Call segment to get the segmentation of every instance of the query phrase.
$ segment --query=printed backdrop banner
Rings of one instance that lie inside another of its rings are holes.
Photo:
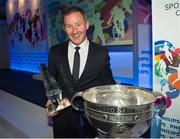
[[[40,63],[47,63],[47,41],[45,23],[45,1],[43,0],[8,0],[6,4],[6,13],[8,29],[8,37],[10,61],[10,68],[13,69],[24,70],[26,71],[39,72],[40,66],[39,68]]]
[[[160,137],[171,138],[179,138],[180,136],[180,95],[179,97],[180,91],[180,25],[179,27],[180,21],[180,0],[152,0],[152,10],[153,32],[153,90],[161,92],[165,95],[168,101],[168,107],[164,113],[162,119],[161,127],[160,132]]]
[[[132,0],[53,0],[49,0],[48,3],[48,36],[49,34],[48,39],[49,47],[50,47],[59,43],[66,40],[66,35],[63,29],[63,27],[62,14],[67,7],[74,6],[78,6],[82,8],[84,10],[87,17],[90,22],[90,27],[88,31],[88,38],[99,44],[111,46],[128,45],[132,45],[133,43],[133,23]]]
[[[152,30],[151,19],[151,1],[147,0],[138,0],[137,7],[137,11],[138,17],[137,15],[138,21],[138,86],[146,88],[152,88],[152,50],[152,41],[151,34]]]

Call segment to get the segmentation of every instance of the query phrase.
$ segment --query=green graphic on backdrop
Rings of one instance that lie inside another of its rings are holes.
[[[66,35],[63,29],[62,12],[63,12],[65,8],[75,5],[81,7],[85,12],[87,17],[90,22],[90,27],[88,31],[88,38],[93,41],[99,43],[103,45],[109,45],[113,46],[118,45],[132,45],[133,42],[132,37],[133,33],[132,18],[132,0],[55,0],[50,0],[48,3],[48,17],[48,39],[49,47],[50,47],[66,40]]]

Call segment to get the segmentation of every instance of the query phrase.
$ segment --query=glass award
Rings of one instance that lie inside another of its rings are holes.
[[[51,76],[46,65],[44,64],[42,64],[40,65],[41,69],[41,74],[44,86],[46,97],[52,101],[52,104],[48,106],[48,111],[51,115],[52,114],[61,110],[69,106],[69,105],[67,106],[61,105],[60,106],[59,101],[62,100],[62,91],[59,85],[53,76]]]

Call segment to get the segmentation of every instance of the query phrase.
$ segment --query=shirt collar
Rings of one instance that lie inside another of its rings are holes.
[[[87,36],[84,41],[79,45],[77,45],[73,44],[70,40],[68,45],[70,46],[70,47],[74,49],[74,47],[79,46],[81,49],[89,46],[89,39],[88,41]]]

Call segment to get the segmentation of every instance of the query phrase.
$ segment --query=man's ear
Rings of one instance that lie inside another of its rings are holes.
[[[66,29],[64,23],[62,27],[65,32],[66,32]]]
[[[67,35],[67,31],[65,26],[63,24],[63,30]]]
[[[88,31],[89,27],[89,22],[90,21],[86,20],[86,28]]]

